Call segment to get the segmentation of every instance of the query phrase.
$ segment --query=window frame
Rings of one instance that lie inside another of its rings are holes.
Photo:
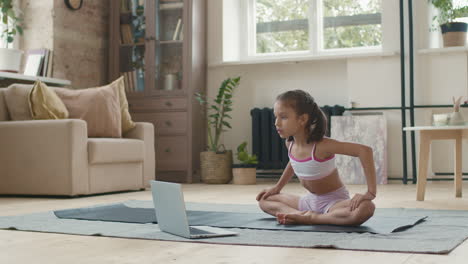
[[[248,32],[245,41],[241,41],[241,60],[264,59],[273,58],[291,58],[299,56],[304,56],[313,57],[339,55],[362,53],[383,52],[383,37],[381,45],[376,46],[358,47],[346,48],[324,49],[323,46],[324,37],[323,22],[323,0],[309,0],[309,13],[308,17],[309,35],[309,49],[302,51],[295,51],[268,53],[257,53],[256,50],[257,35],[256,28],[256,18],[255,5],[257,0],[247,0],[241,2],[245,3],[241,9],[245,17],[240,21],[246,21],[244,28],[244,32]],[[383,20],[381,20],[382,37],[384,34]],[[382,4],[382,6],[381,16],[384,12]]]

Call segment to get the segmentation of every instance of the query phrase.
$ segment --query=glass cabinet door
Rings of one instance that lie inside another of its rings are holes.
[[[153,86],[157,93],[179,93],[182,91],[183,67],[183,62],[184,18],[184,4],[183,0],[156,0],[156,19],[155,36],[156,40],[155,47],[155,85]]]
[[[145,13],[146,5],[145,0],[120,0],[120,33],[119,66],[120,76],[124,75],[126,92],[130,94],[141,94],[145,93],[145,74],[146,22]]]

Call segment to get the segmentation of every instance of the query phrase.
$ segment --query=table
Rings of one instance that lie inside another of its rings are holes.
[[[468,122],[464,125],[454,126],[424,126],[406,127],[402,130],[409,131],[420,131],[419,158],[417,184],[417,196],[416,198],[419,202],[424,200],[427,177],[428,163],[430,151],[430,145],[432,140],[451,139],[455,140],[455,170],[454,177],[455,197],[462,197],[462,138],[468,139]]]

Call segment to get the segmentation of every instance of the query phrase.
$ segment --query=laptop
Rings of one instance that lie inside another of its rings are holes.
[[[238,235],[237,233],[214,227],[204,226],[189,226],[182,190],[180,184],[157,181],[150,181],[155,211],[159,227],[162,231],[187,238],[203,238]]]

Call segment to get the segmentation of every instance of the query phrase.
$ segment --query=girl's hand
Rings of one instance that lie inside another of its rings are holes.
[[[267,199],[269,196],[274,195],[280,193],[280,191],[277,187],[273,187],[271,188],[262,190],[258,195],[257,194],[256,200],[259,201],[263,199]]]
[[[371,192],[367,192],[364,194],[355,194],[353,198],[351,199],[350,208],[351,211],[355,210],[363,200],[373,200],[375,197],[376,196],[370,193]]]

